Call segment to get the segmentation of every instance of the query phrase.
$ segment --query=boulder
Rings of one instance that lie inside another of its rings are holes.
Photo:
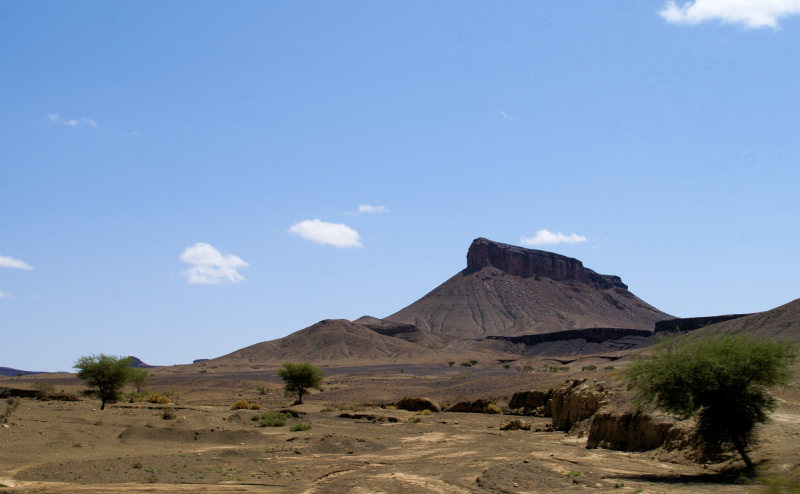
[[[398,401],[395,406],[399,409],[410,411],[419,411],[427,409],[433,412],[440,412],[441,408],[437,403],[427,398],[419,398],[405,397]]]
[[[526,431],[531,429],[531,424],[527,422],[517,419],[503,423],[500,427],[501,430],[526,430]]]

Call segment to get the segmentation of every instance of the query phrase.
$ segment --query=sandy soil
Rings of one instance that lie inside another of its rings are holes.
[[[251,416],[287,405],[277,382],[248,372],[213,375],[156,369],[151,389],[172,389],[178,396],[176,404],[117,403],[100,412],[99,402],[91,399],[73,402],[24,399],[0,435],[0,492],[90,493],[121,492],[434,493],[513,493],[594,491],[605,492],[759,492],[760,486],[735,474],[736,460],[710,465],[694,464],[679,453],[650,452],[634,453],[585,448],[586,438],[581,433],[544,432],[549,418],[521,417],[532,424],[532,431],[501,431],[499,426],[515,416],[462,413],[425,414],[382,408],[377,404],[405,395],[428,396],[441,401],[490,397],[502,405],[514,390],[550,388],[579,373],[539,372],[524,374],[497,366],[474,369],[444,367],[352,369],[340,372],[328,368],[325,392],[310,395],[306,404],[292,408],[299,414],[282,427],[260,427]],[[771,476],[797,475],[800,462],[800,392],[795,387],[781,391],[780,409],[760,432],[761,443],[752,456]],[[48,376],[49,381],[66,392],[77,392],[80,386],[69,376]],[[241,397],[265,406],[261,411],[231,411],[230,404]],[[33,386],[35,378],[0,379],[0,386]],[[593,379],[613,380],[614,372],[595,371]],[[298,422],[312,425],[309,431],[289,431]],[[168,409],[176,418],[161,418]],[[340,417],[345,412],[358,418]],[[266,386],[264,395],[255,389]]]

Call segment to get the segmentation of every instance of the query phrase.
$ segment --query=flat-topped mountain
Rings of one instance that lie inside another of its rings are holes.
[[[491,336],[518,336],[528,334],[540,334],[575,329],[602,327],[653,330],[655,322],[672,318],[632,294],[618,276],[600,274],[583,266],[579,260],[549,252],[523,248],[479,238],[472,242],[467,254],[467,267],[435,289],[409,306],[386,318],[387,321],[410,324],[439,335],[476,339]]]

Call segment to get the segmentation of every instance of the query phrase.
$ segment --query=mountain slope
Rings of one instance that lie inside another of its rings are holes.
[[[672,318],[646,303],[631,293],[619,277],[599,274],[586,268],[579,260],[548,252],[518,247],[479,238],[472,242],[467,255],[467,268],[407,307],[387,317],[388,321],[413,325],[436,334],[465,338],[483,338],[489,336],[514,336],[593,327],[607,327],[652,330],[656,321]]]
[[[770,310],[727,321],[706,326],[691,333],[698,335],[713,333],[743,333],[758,338],[783,339],[794,341],[800,340],[800,298]]]

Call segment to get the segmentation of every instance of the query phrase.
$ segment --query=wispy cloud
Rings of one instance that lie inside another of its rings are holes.
[[[692,25],[711,20],[718,20],[722,22],[743,24],[746,28],[759,28],[766,27],[777,28],[779,19],[800,13],[800,0],[702,0],[688,1],[679,6],[674,0],[668,0],[659,15],[671,23]]]
[[[60,114],[56,113],[51,113],[53,114],[48,114],[48,118],[51,122],[71,127],[76,127],[84,125],[91,127],[96,127],[97,125],[96,121],[91,118],[87,118],[73,119],[63,118]]]
[[[27,270],[32,270],[35,268],[23,261],[10,257],[4,256],[0,256],[0,268],[11,268]]]
[[[0,299],[5,298],[10,298],[14,295],[12,295],[8,293],[0,292]]]
[[[360,241],[360,237],[357,231],[344,224],[332,223],[325,222],[318,219],[306,220],[292,225],[288,230],[288,232],[295,234],[306,240],[321,244],[326,244],[341,248],[364,247]]]
[[[498,111],[498,114],[505,119],[511,120],[512,118],[512,117],[503,111]]]
[[[189,284],[217,284],[227,280],[234,283],[245,279],[236,269],[248,266],[247,262],[232,254],[223,254],[210,244],[199,242],[194,245],[186,248],[180,256],[182,262],[192,265],[184,274]]]
[[[360,214],[385,213],[389,212],[388,208],[382,205],[370,205],[358,205],[357,212]]]
[[[566,235],[560,232],[554,233],[544,229],[537,231],[535,235],[531,237],[522,237],[520,242],[524,245],[552,245],[565,243],[570,244],[580,243],[587,241],[586,237],[573,233],[569,235]]]

